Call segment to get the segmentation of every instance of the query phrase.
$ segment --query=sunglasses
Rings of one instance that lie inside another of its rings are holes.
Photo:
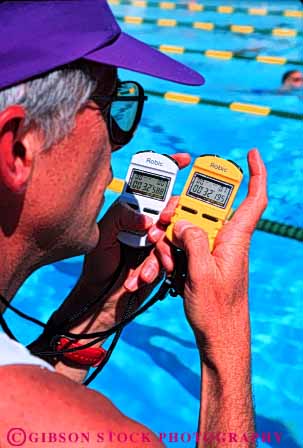
[[[116,92],[110,96],[104,96],[92,95],[90,99],[96,103],[98,108],[106,120],[109,136],[112,143],[119,146],[124,146],[131,140],[140,121],[142,114],[144,102],[149,98],[144,93],[144,89],[139,83],[132,81],[118,81]]]

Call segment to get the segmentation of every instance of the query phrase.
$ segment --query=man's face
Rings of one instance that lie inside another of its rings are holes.
[[[30,215],[34,222],[34,235],[36,242],[43,252],[51,254],[52,259],[61,258],[88,252],[95,247],[99,239],[99,231],[96,221],[104,200],[104,192],[112,177],[110,162],[112,147],[109,138],[106,123],[100,112],[91,101],[77,113],[75,128],[64,140],[47,151],[41,152],[36,160],[32,178],[27,193],[27,202],[31,211]],[[117,78],[116,70],[112,67],[102,68],[93,65],[94,73],[99,82],[96,94],[103,95],[111,95],[115,89]]]

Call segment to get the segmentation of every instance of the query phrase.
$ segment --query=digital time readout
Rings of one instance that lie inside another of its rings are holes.
[[[233,189],[233,185],[212,178],[198,173],[195,173],[187,193],[188,196],[193,197],[202,201],[210,203],[217,206],[221,208],[225,208],[227,204],[229,198]]]
[[[144,196],[161,201],[165,200],[166,195],[170,181],[169,177],[160,176],[135,169],[133,169],[126,191],[127,192]]]

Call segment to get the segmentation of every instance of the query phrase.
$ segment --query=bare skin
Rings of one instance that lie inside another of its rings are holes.
[[[155,281],[162,267],[170,272],[174,265],[171,249],[164,236],[165,227],[169,222],[177,202],[175,197],[162,214],[158,225],[154,226],[146,219],[116,206],[112,208],[98,226],[96,220],[106,187],[111,180],[110,159],[111,146],[104,120],[96,110],[85,108],[78,113],[75,128],[69,136],[45,154],[42,150],[41,135],[34,129],[24,132],[22,122],[26,112],[20,107],[13,106],[0,114],[0,230],[1,264],[0,293],[10,299],[33,270],[47,263],[81,253],[87,253],[84,269],[78,284],[57,316],[59,320],[68,310],[72,310],[92,296],[109,281],[120,260],[120,254],[116,239],[117,231],[138,227],[147,229],[155,248],[141,265],[131,270],[127,265],[116,286],[89,318],[71,330],[81,333],[89,324],[89,331],[103,330],[119,320],[119,310],[130,292],[142,287],[142,300],[146,294],[144,288]],[[187,318],[195,334],[203,368],[202,401],[198,432],[254,432],[250,369],[250,333],[247,292],[248,251],[251,234],[266,205],[266,172],[259,154],[255,149],[248,154],[251,176],[248,196],[230,222],[226,224],[218,236],[213,253],[209,252],[206,234],[185,221],[175,226],[175,238],[187,253],[189,273],[185,289],[184,304]],[[70,367],[59,361],[56,365],[57,373],[52,373],[33,366],[1,366],[0,404],[0,446],[7,448],[6,433],[10,427],[26,427],[27,431],[44,432],[101,431],[149,432],[151,439],[145,446],[159,447],[164,445],[144,427],[127,418],[103,395],[89,390],[76,383],[82,381],[87,372],[78,366]],[[189,157],[183,154],[176,156],[181,167],[189,164]],[[108,69],[108,90],[114,84],[115,72]],[[89,447],[101,446],[93,439]],[[206,446],[201,439],[197,447]],[[52,448],[63,445],[51,443]],[[114,446],[105,442],[102,446]],[[211,441],[208,447],[216,447]],[[112,263],[103,263],[110,258]],[[251,441],[249,448],[256,445]]]
[[[287,77],[283,83],[283,84],[280,89],[282,91],[288,91],[292,90],[301,89],[303,88],[303,73],[298,70],[294,70],[290,72],[290,73]]]

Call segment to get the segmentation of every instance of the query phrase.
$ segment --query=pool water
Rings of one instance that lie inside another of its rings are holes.
[[[205,105],[191,105],[169,102],[161,98],[150,97],[146,104],[142,121],[134,139],[125,149],[113,155],[114,177],[124,178],[131,155],[136,151],[149,149],[170,154],[187,151],[193,156],[205,153],[214,153],[234,160],[243,168],[245,176],[236,200],[236,207],[246,195],[248,176],[246,154],[251,147],[259,147],[267,167],[269,204],[263,217],[272,220],[302,227],[302,121],[271,116],[263,117],[234,112],[228,109]],[[253,388],[258,433],[272,433],[271,441],[261,442],[260,447],[299,448],[302,444],[302,380],[303,376],[302,329],[302,276],[299,268],[303,265],[302,246],[296,241],[256,231],[251,246],[250,281],[250,301],[252,326]],[[124,413],[148,426],[157,433],[196,432],[199,404],[199,360],[191,331],[184,317],[181,298],[166,298],[126,328],[108,365],[91,386],[111,398]],[[210,59],[196,54],[173,55],[201,72],[207,81],[204,87],[186,87],[124,71],[120,73],[120,78],[138,80],[147,90],[184,92],[210,99],[247,102],[289,112],[302,113],[303,108],[300,95],[275,95],[270,91],[279,87],[282,74],[295,66],[262,64],[255,61]],[[124,30],[151,44],[182,45],[187,48],[202,49],[238,50],[262,47],[262,54],[280,56],[295,60],[301,60],[300,38],[279,38],[255,34],[248,36],[216,31],[207,32],[186,28],[162,28],[151,25],[122,25]],[[43,268],[30,277],[13,301],[15,305],[43,320],[58,306],[75,283],[83,260],[79,257]],[[209,12],[195,13],[184,10],[168,11],[155,8],[139,8],[121,5],[113,7],[114,14],[155,18],[164,17],[187,21],[199,20],[225,24],[247,24],[262,28],[287,27],[301,30],[302,20],[278,16],[256,17],[238,13],[230,15]],[[7,312],[7,321],[22,342],[28,343],[39,333],[38,329]],[[223,3],[244,7],[268,6],[276,9],[299,9],[300,1],[276,1],[272,2],[240,1]],[[189,167],[178,178],[175,192],[180,193],[185,179],[189,172]],[[106,208],[117,196],[109,191],[106,196]],[[186,443],[179,441],[167,445],[172,446],[194,446],[194,442]],[[273,432],[283,433],[281,444],[273,440]],[[262,95],[253,93],[252,89],[263,89]],[[220,5],[215,0],[207,4]]]

